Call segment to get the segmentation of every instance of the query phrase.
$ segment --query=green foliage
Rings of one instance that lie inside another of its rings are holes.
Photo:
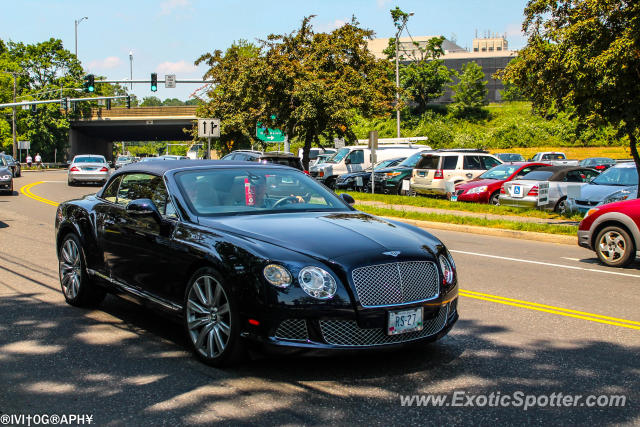
[[[151,96],[147,97],[143,97],[142,104],[141,102],[140,106],[147,107],[157,106],[161,106],[164,104],[163,103],[158,97],[154,96]]]
[[[487,92],[486,86],[487,82],[484,79],[484,74],[481,66],[473,61],[464,64],[462,68],[462,73],[454,72],[459,81],[456,85],[452,85],[453,95],[452,113],[457,117],[474,118],[482,118],[486,117],[486,111],[482,107],[487,104],[485,100]]]
[[[535,109],[545,115],[557,111],[564,111],[589,126],[597,128],[606,123],[626,134],[636,166],[640,171],[640,160],[637,149],[637,140],[640,133],[640,88],[638,84],[640,61],[640,2],[624,0],[530,0],[525,10],[523,29],[529,36],[527,47],[519,52],[519,60],[511,63],[504,72],[505,79],[515,83],[532,102]]]
[[[520,88],[514,84],[508,81],[504,81],[504,89],[499,92],[503,101],[523,101],[527,99]]]

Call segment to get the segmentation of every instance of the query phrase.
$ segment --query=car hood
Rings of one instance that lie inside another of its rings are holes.
[[[501,182],[501,180],[491,179],[476,179],[460,184],[456,185],[456,190],[466,190],[477,187],[484,186],[490,186]]]
[[[8,166],[0,166],[0,175],[9,174],[11,174],[11,172]]]
[[[610,195],[614,193],[622,190],[626,190],[632,192],[637,192],[637,186],[624,186],[604,185],[588,184],[582,187],[581,192],[580,199],[593,202],[600,202]]]
[[[377,217],[360,212],[306,212],[257,215],[228,216],[221,218],[199,218],[200,224],[245,237],[255,239],[319,258],[330,260],[335,260],[355,254],[378,254],[389,251],[400,251],[406,256],[419,253],[424,257],[425,245],[433,247],[441,242],[426,232],[417,231],[405,226]]]
[[[398,171],[411,170],[414,168],[410,167],[404,167],[394,166],[396,167],[391,167],[379,169],[374,172],[377,174],[383,174],[389,172]]]
[[[340,177],[345,178],[350,178],[360,176],[372,175],[370,170],[368,171],[361,171],[348,173],[340,175]]]

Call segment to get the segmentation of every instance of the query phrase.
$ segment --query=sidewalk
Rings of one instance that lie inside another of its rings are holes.
[[[431,208],[421,207],[406,205],[397,205],[374,201],[357,201],[357,204],[382,208],[391,209],[400,211],[442,214],[447,214],[459,216],[481,218],[491,220],[504,220],[516,222],[522,222],[544,224],[558,225],[577,226],[579,222],[566,219],[550,219],[510,215],[503,215],[480,213],[454,210]]]

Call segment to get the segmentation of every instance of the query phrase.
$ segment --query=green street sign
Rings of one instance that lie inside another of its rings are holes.
[[[270,143],[280,143],[285,141],[285,136],[281,129],[268,129],[262,126],[261,127],[261,123],[257,123],[256,130],[256,134],[257,138],[263,141]]]

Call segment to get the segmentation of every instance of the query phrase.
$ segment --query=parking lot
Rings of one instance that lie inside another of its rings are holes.
[[[640,423],[640,372],[636,358],[640,352],[640,264],[638,260],[625,270],[600,266],[593,252],[573,246],[437,230],[433,233],[447,244],[457,264],[461,294],[459,304],[460,319],[449,335],[438,343],[394,351],[300,356],[258,355],[243,365],[223,370],[207,367],[191,357],[180,326],[155,313],[110,295],[97,310],[83,310],[66,305],[60,291],[53,231],[56,203],[97,191],[95,186],[67,187],[65,171],[27,172],[15,180],[14,196],[0,196],[0,385],[0,414],[91,414],[96,424],[174,425],[206,423],[343,425],[362,424],[489,424],[498,419],[520,424],[567,423],[630,424]],[[477,396],[515,396],[518,391],[529,397],[556,394],[583,396],[569,406],[545,404],[533,407],[490,405]],[[446,395],[450,400],[458,392],[468,396],[457,405],[449,400],[440,406],[407,406],[407,396]],[[584,400],[589,396],[626,396],[624,407],[591,406]]]

